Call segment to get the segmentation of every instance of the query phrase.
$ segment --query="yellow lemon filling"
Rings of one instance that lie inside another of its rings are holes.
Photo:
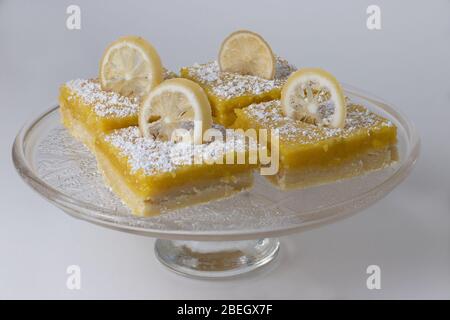
[[[195,145],[142,137],[138,127],[134,126],[101,134],[96,140],[95,150],[101,171],[105,176],[114,192],[138,215],[148,215],[160,213],[168,202],[170,207],[182,207],[227,196],[252,186],[252,170],[255,165],[245,164],[226,164],[226,155],[231,152],[235,157],[240,153],[248,153],[244,143],[234,143],[217,141],[200,145]],[[236,135],[235,139],[244,139]]]
[[[280,98],[282,87],[291,73],[296,69],[296,68],[280,57],[276,57],[276,70],[274,78],[270,80],[255,76],[226,72],[221,71],[217,61],[210,62],[205,64],[196,64],[192,66],[182,68],[180,72],[180,76],[197,82],[204,89],[209,99],[211,105],[213,118],[215,122],[225,126],[231,126],[236,118],[234,110],[246,107],[253,103],[268,101]]]
[[[95,137],[99,134],[114,129],[122,128],[138,124],[138,116],[140,99],[137,97],[126,97],[112,91],[104,91],[101,87],[100,82],[96,79],[77,79],[68,82],[61,86],[59,96],[59,100],[62,122],[72,135],[79,139],[86,145],[92,149]],[[170,79],[176,77],[176,74],[168,70],[164,70],[164,79]]]
[[[269,178],[282,188],[297,187],[320,183],[319,177],[315,178],[315,174],[323,176],[323,182],[333,181],[338,179],[363,173],[367,169],[374,170],[388,165],[393,161],[397,160],[396,145],[397,138],[396,127],[392,122],[372,112],[360,105],[350,104],[346,106],[347,117],[343,128],[335,128],[320,126],[287,117],[283,114],[280,100],[251,105],[244,109],[236,110],[237,119],[234,123],[234,127],[246,129],[252,128],[259,129],[278,130],[279,136],[280,170],[276,176]],[[340,174],[340,167],[347,166],[356,166],[361,165],[361,167],[347,168],[355,171]],[[331,109],[324,106],[324,115]],[[362,162],[371,161],[370,165]]]

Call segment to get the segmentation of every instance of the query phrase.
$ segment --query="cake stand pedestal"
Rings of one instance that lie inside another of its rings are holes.
[[[220,242],[212,241],[183,241],[165,240],[157,239],[155,245],[155,253],[160,262],[174,272],[184,275],[200,278],[209,278],[230,277],[251,271],[265,265],[276,258],[279,248],[280,243],[278,239],[265,238],[257,240],[229,241]]]

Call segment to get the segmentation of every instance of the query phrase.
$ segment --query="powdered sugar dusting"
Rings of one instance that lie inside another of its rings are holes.
[[[345,127],[341,129],[316,125],[293,119],[284,116],[281,109],[281,104],[279,100],[266,102],[257,104],[253,104],[242,110],[250,118],[255,120],[261,127],[274,129],[278,128],[280,135],[280,139],[287,141],[293,141],[302,144],[313,143],[333,137],[347,137],[358,130],[365,129],[372,129],[383,126],[394,127],[392,122],[370,111],[366,108],[360,105],[352,104],[347,104],[347,117],[345,121]],[[330,116],[334,109],[332,104],[326,104],[321,107],[322,116],[326,118]]]
[[[147,175],[153,175],[166,172],[174,172],[181,166],[198,163],[196,159],[203,159],[203,161],[211,163],[223,158],[225,154],[230,152],[239,153],[245,152],[248,148],[244,136],[224,129],[224,128],[215,124],[214,128],[219,130],[225,135],[223,140],[218,139],[212,142],[199,145],[193,145],[188,143],[167,141],[142,137],[139,131],[138,127],[134,126],[116,130],[102,136],[103,139],[119,150],[120,155],[126,157],[132,173],[142,170]]]
[[[210,87],[214,94],[224,99],[228,99],[247,94],[258,95],[272,90],[277,88],[281,88],[286,81],[288,76],[297,69],[286,60],[276,56],[276,74],[273,80],[269,80],[254,76],[237,74],[225,72],[221,72],[217,61],[213,61],[205,64],[195,64],[192,66],[186,68],[190,77],[204,85]]]
[[[69,100],[78,98],[82,99],[83,103],[94,107],[92,108],[98,117],[118,117],[122,118],[137,115],[139,103],[138,98],[130,98],[122,96],[120,94],[113,92],[102,91],[100,84],[97,80],[90,79],[88,80],[78,79],[66,82],[66,86],[72,91],[72,96],[69,96]]]
[[[66,86],[71,90],[72,95],[67,98],[70,100],[78,98],[82,99],[83,103],[87,105],[93,106],[93,110],[98,117],[114,117],[121,118],[133,116],[137,116],[139,107],[139,97],[126,97],[115,92],[102,90],[100,83],[97,79],[90,79],[86,80],[82,79],[76,79],[66,83]],[[164,69],[163,71],[164,79],[169,79],[177,76],[174,72]]]

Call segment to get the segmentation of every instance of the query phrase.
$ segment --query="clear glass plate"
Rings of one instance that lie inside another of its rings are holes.
[[[347,95],[353,102],[360,103],[377,113],[391,120],[398,127],[398,144],[400,160],[394,166],[365,175],[317,187],[281,192],[257,175],[253,189],[230,198],[174,211],[154,217],[144,218],[132,216],[129,211],[105,185],[96,168],[94,156],[80,143],[72,138],[61,124],[57,105],[51,108],[24,126],[17,136],[13,148],[13,161],[18,171],[23,178],[34,190],[72,216],[107,227],[168,240],[231,241],[270,238],[295,232],[332,222],[364,209],[383,197],[404,180],[411,170],[419,154],[419,138],[412,123],[390,105],[349,86],[345,86]],[[174,242],[160,241],[156,247],[159,258],[166,264],[160,250],[168,252],[177,248],[186,247],[184,241]],[[257,251],[274,256],[278,247],[278,242],[262,241],[258,240],[259,245],[264,244],[261,250]],[[256,247],[244,241],[239,250],[246,251],[245,247]],[[212,250],[199,247],[197,242],[196,251]],[[187,270],[176,270],[185,274]]]

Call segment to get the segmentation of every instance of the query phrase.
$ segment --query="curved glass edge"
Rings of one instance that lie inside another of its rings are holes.
[[[413,123],[396,108],[383,100],[350,85],[344,85],[344,90],[352,95],[368,101],[378,106],[400,123],[406,133],[408,146],[402,163],[393,175],[380,184],[356,197],[316,210],[312,210],[302,213],[302,217],[310,217],[310,220],[306,219],[304,223],[297,226],[268,229],[229,231],[201,231],[155,230],[120,224],[120,217],[114,216],[115,221],[112,221],[108,210],[91,204],[76,200],[53,188],[40,179],[33,171],[26,157],[24,141],[31,130],[45,117],[58,109],[60,105],[54,105],[34,119],[26,123],[16,136],[12,150],[12,158],[15,168],[23,179],[39,194],[73,217],[94,223],[101,226],[121,231],[163,239],[180,240],[207,240],[211,241],[236,240],[249,240],[264,237],[273,237],[286,235],[318,227],[324,224],[340,220],[368,207],[389,193],[408,176],[415,164],[420,153],[420,138]]]

